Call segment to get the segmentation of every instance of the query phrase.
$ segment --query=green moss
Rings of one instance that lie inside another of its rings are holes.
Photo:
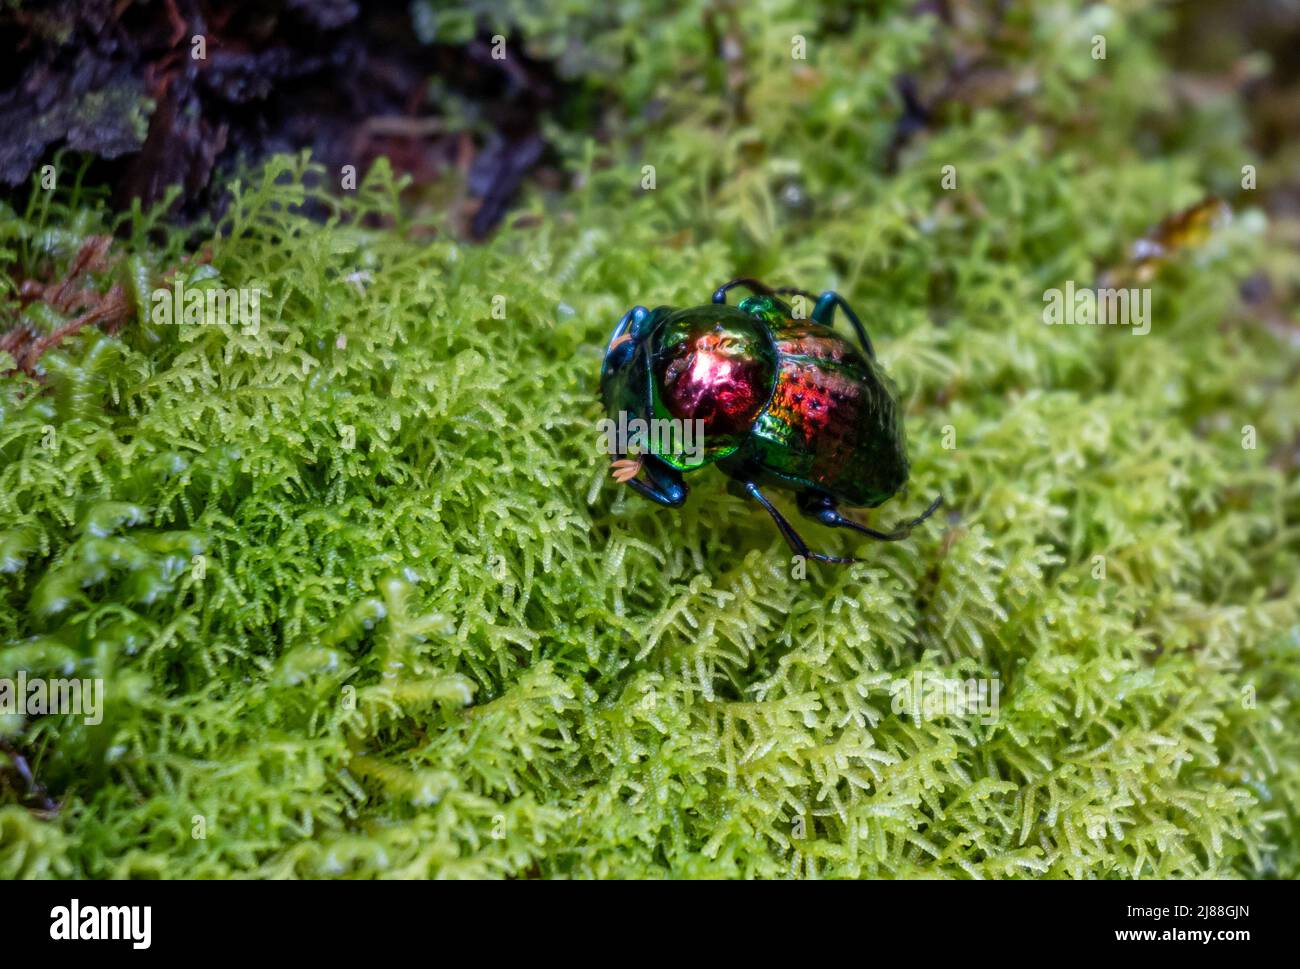
[[[631,122],[605,147],[554,133],[581,179],[573,195],[525,200],[537,223],[469,247],[436,226],[379,164],[359,190],[336,199],[304,187],[305,160],[284,158],[243,180],[210,247],[218,282],[262,290],[258,328],[153,325],[141,300],[178,263],[183,238],[138,213],[120,226],[119,261],[96,285],[131,284],[141,319],[114,337],[88,329],[45,354],[43,383],[15,374],[0,380],[0,675],[103,677],[108,694],[102,726],[59,715],[0,724],[61,808],[38,817],[0,786],[0,876],[168,876],[1279,876],[1296,877],[1300,746],[1300,493],[1292,454],[1300,423],[1295,331],[1267,327],[1240,302],[1238,281],[1262,265],[1277,279],[1296,278],[1297,258],[1269,244],[1267,219],[1243,198],[1234,225],[1174,261],[1155,282],[1152,333],[1041,325],[1042,292],[1071,278],[1085,286],[1149,226],[1225,181],[1198,161],[1240,150],[1229,140],[1147,151],[1138,135],[1147,111],[1176,111],[1152,93],[1160,13],[1109,22],[1109,60],[1091,61],[1086,20],[1015,8],[1011,56],[1033,80],[1013,102],[956,112],[905,148],[890,175],[895,73],[928,65],[933,23],[890,13],[850,29],[802,18],[800,3],[739,11],[749,121],[736,122],[736,88],[706,72],[684,20],[627,97],[663,100],[661,120]],[[595,382],[607,332],[629,305],[702,303],[718,283],[739,273],[847,293],[870,327],[883,363],[907,395],[913,485],[873,520],[900,519],[941,491],[950,513],[902,543],[869,546],[817,529],[820,549],[864,552],[870,564],[798,572],[766,516],[701,473],[685,509],[670,513],[611,485],[599,440]],[[80,239],[107,226],[96,196],[37,193],[37,205],[0,221],[10,309],[19,279],[65,272]],[[999,717],[914,719],[891,712],[891,685],[916,674],[1000,678]],[[794,178],[815,207],[784,205],[779,189]],[[790,61],[791,33],[807,35],[809,61]],[[310,200],[332,213],[322,225],[297,213]],[[655,165],[657,189],[640,190],[643,164]],[[957,165],[958,189],[940,187],[945,164]]]

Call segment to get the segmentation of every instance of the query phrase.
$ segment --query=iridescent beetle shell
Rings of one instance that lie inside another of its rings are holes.
[[[894,495],[906,481],[909,471],[903,426],[890,381],[877,364],[828,326],[793,318],[787,305],[771,297],[753,295],[734,307],[722,303],[678,310],[662,307],[649,314],[629,363],[614,374],[607,364],[601,386],[610,418],[617,420],[619,410],[646,418],[702,419],[705,459],[695,463],[671,453],[656,454],[683,472],[722,459],[759,464],[772,476],[792,485],[821,488],[853,506],[875,507]]]
[[[909,471],[902,418],[895,401],[893,384],[875,362],[829,327],[806,319],[792,319],[788,307],[770,297],[758,296],[742,301],[741,308],[763,315],[774,347],[777,369],[772,392],[736,459],[759,465],[788,485],[816,487],[850,506],[875,507],[897,493],[907,481]]]
[[[687,493],[679,475],[713,462],[766,507],[795,549],[803,542],[758,490],[764,484],[799,492],[801,510],[825,524],[854,528],[882,539],[903,536],[879,534],[837,514],[836,504],[873,508],[899,492],[910,474],[902,419],[892,382],[878,365],[864,328],[837,293],[824,294],[812,319],[796,319],[789,306],[771,291],[748,297],[734,307],[721,300],[730,283],[718,291],[712,304],[684,309],[636,307],[621,320],[611,337],[601,375],[601,394],[611,422],[627,416],[701,422],[703,446],[691,454],[673,453],[649,443],[649,482],[631,481],[642,494],[666,505],[679,505]],[[859,332],[861,347],[853,345],[829,324],[835,305],[842,305]],[[742,280],[753,289],[767,289],[751,280]]]

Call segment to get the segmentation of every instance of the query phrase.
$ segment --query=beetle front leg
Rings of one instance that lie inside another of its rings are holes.
[[[655,456],[647,453],[640,456],[640,469],[645,471],[648,481],[643,482],[634,476],[624,481],[641,495],[664,506],[676,508],[684,504],[689,490],[682,477],[681,472],[667,464]],[[621,460],[627,460],[625,455]]]

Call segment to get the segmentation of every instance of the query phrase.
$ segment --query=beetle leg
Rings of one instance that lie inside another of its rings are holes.
[[[802,558],[835,564],[852,564],[860,561],[854,558],[841,557],[811,552],[806,543],[793,527],[766,497],[753,482],[745,481],[743,485],[744,490],[767,510],[794,553]]]
[[[774,292],[779,295],[799,295],[811,301],[815,304],[819,298],[815,294],[797,287],[778,287]]]
[[[712,302],[716,304],[726,303],[726,294],[730,289],[740,286],[760,295],[771,296],[775,291],[758,280],[747,277],[742,277],[730,281],[719,287],[713,294]]]
[[[836,307],[840,308],[848,318],[869,358],[875,359],[874,348],[864,326],[847,301],[835,291],[827,291],[819,297],[810,318],[815,322],[833,327]]]
[[[881,532],[870,528],[840,513],[833,498],[821,492],[815,491],[806,491],[799,494],[798,503],[802,513],[828,527],[845,527],[881,541],[898,541],[906,538],[914,528],[930,517],[942,504],[942,496],[937,497],[921,515],[909,522],[898,526],[890,532]]]
[[[640,457],[641,465],[650,481],[644,482],[635,477],[625,482],[642,496],[668,507],[678,508],[685,502],[689,488],[682,479],[681,473],[651,454],[643,453]],[[624,454],[620,460],[628,460]]]

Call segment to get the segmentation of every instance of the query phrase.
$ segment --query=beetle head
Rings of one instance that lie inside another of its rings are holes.
[[[615,327],[608,343],[601,371],[600,386],[602,398],[608,415],[617,421],[619,412],[626,412],[629,417],[648,417],[650,405],[648,375],[648,361],[650,337],[657,322],[662,316],[659,310],[651,311],[642,306],[635,306],[624,314]]]

